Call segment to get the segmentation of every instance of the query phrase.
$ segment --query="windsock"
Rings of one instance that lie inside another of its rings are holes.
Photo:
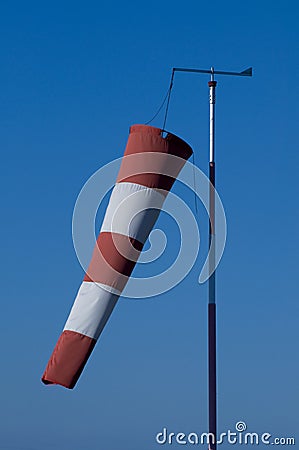
[[[169,133],[164,136],[161,129],[144,125],[133,125],[130,129],[130,133],[116,183],[113,189],[103,222],[94,250],[90,264],[78,292],[66,323],[52,354],[42,377],[43,384],[58,384],[70,389],[74,387],[131,274],[142,249],[157,219],[165,199],[181,169],[192,153],[191,147],[181,139]]]

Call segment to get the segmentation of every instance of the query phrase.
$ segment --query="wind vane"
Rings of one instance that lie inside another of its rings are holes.
[[[210,186],[209,195],[209,215],[210,219],[209,230],[209,244],[210,248],[209,269],[210,275],[208,283],[208,392],[209,432],[214,438],[214,442],[209,444],[209,450],[216,450],[217,444],[217,368],[216,364],[217,356],[216,333],[216,279],[215,260],[215,244],[216,240],[215,231],[215,142],[215,115],[216,93],[216,87],[217,83],[214,78],[214,75],[245,76],[252,77],[252,66],[241,72],[223,71],[218,71],[212,67],[209,69],[177,68],[173,68],[170,89],[171,89],[175,72],[182,72],[206,74],[210,74],[210,81],[208,82],[209,92],[210,114],[210,142],[209,173]]]

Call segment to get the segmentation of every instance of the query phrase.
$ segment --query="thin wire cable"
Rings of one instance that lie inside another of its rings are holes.
[[[170,100],[172,88],[173,86],[174,75],[175,73],[174,69],[173,69],[169,88],[168,93],[167,103],[165,113],[163,125],[162,130],[165,130],[167,117],[168,113]]]
[[[170,99],[171,92],[173,85],[174,71],[172,71],[172,75],[169,87],[165,96],[162,102],[162,103],[153,117],[147,122],[144,124],[146,125],[150,124],[158,115],[164,106],[166,101],[167,101],[166,110],[164,118],[163,129],[164,130],[166,122],[168,111]]]

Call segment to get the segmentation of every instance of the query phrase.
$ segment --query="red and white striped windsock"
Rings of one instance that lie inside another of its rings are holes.
[[[129,278],[146,240],[156,221],[166,196],[181,169],[192,153],[190,146],[178,137],[169,133],[164,137],[161,129],[143,125],[135,125],[130,128],[128,141],[116,183],[113,189],[91,262],[80,287],[67,321],[48,363],[41,380],[46,384],[58,384],[70,389],[74,387],[87,361]]]

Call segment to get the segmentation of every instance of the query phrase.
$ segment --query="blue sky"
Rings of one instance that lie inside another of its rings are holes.
[[[251,79],[218,77],[217,98],[217,186],[226,211],[228,230],[227,246],[217,276],[218,307],[219,429],[233,428],[236,421],[244,419],[250,430],[281,436],[296,435],[298,404],[298,303],[297,299],[298,211],[297,87],[298,72],[298,5],[295,1],[207,2],[198,1],[128,2],[37,2],[3,1],[0,8],[0,126],[2,215],[1,226],[2,319],[1,334],[1,450],[157,449],[154,437],[164,426],[173,431],[207,431],[206,311],[207,288],[196,283],[207,245],[207,218],[202,208],[198,211],[203,243],[199,259],[191,272],[181,284],[169,292],[149,300],[121,299],[74,392],[42,385],[39,379],[62,328],[83,275],[72,245],[71,228],[72,213],[76,198],[85,181],[101,166],[122,155],[130,124],[147,122],[158,108],[168,85],[172,66],[241,70],[253,65],[255,76]],[[177,74],[166,127],[192,144],[198,166],[206,172],[208,159],[208,79],[204,76]],[[192,194],[176,185],[175,189],[193,209],[194,199]],[[167,218],[161,217],[159,227],[167,226]],[[170,251],[175,255],[177,242],[175,237]],[[163,119],[160,115],[153,124],[161,127]]]

